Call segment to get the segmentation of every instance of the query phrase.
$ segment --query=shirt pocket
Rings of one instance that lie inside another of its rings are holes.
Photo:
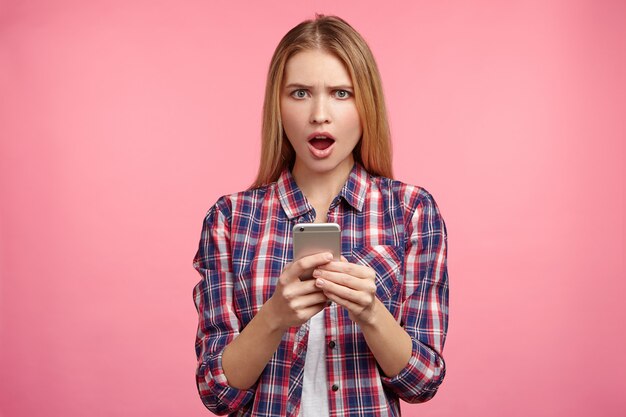
[[[351,254],[352,259],[348,260],[352,262],[371,267],[376,273],[376,295],[382,301],[393,299],[397,299],[399,291],[402,285],[402,278],[404,258],[404,251],[401,246],[389,245],[374,245],[353,248]]]

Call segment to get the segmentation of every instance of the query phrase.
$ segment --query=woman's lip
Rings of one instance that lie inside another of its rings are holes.
[[[321,136],[326,137],[330,139],[335,140],[335,139],[330,133],[326,132],[315,132],[308,136],[307,141],[309,141],[317,137]]]
[[[329,146],[323,150],[315,148],[310,141],[307,143],[310,151],[315,158],[322,159],[328,157],[334,148],[335,142],[334,142]]]

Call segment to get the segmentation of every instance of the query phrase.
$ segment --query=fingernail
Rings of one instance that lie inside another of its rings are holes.
[[[319,276],[321,275],[321,271],[320,271],[317,269],[315,269],[312,274],[314,275],[312,276]]]
[[[325,280],[319,279],[316,280],[316,285],[320,287],[324,285],[325,282],[323,281]]]

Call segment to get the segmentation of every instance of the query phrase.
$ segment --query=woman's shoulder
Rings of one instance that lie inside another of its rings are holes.
[[[385,198],[397,205],[402,205],[403,216],[407,232],[410,234],[412,230],[418,230],[422,227],[426,227],[432,232],[436,230],[441,230],[444,235],[447,235],[446,227],[440,210],[432,194],[423,186],[415,185],[392,179],[383,177],[372,177],[373,182],[377,184]]]
[[[399,180],[381,176],[375,176],[371,175],[370,178],[380,192],[387,195],[397,201],[401,202],[404,206],[406,210],[413,211],[421,205],[424,206],[436,205],[434,198],[430,192],[425,187],[404,182]]]
[[[274,187],[276,183],[272,183],[255,188],[251,188],[244,190],[223,195],[209,208],[207,215],[213,213],[220,213],[229,218],[233,211],[250,211],[259,206],[269,192]]]

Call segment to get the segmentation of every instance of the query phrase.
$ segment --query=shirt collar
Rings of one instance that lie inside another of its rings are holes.
[[[339,196],[344,198],[345,201],[358,211],[362,211],[365,201],[369,184],[369,174],[362,165],[356,162],[346,182],[340,191]]]
[[[282,172],[277,181],[278,196],[284,211],[290,219],[299,217],[313,209],[306,199],[304,195],[297,185],[290,170],[286,167]],[[353,167],[346,182],[338,195],[354,208],[360,212],[363,208],[368,188],[369,173],[357,162]]]
[[[288,218],[292,219],[300,216],[312,210],[312,206],[308,202],[296,183],[291,172],[288,168],[285,168],[280,175],[277,181],[278,196],[281,204]]]

